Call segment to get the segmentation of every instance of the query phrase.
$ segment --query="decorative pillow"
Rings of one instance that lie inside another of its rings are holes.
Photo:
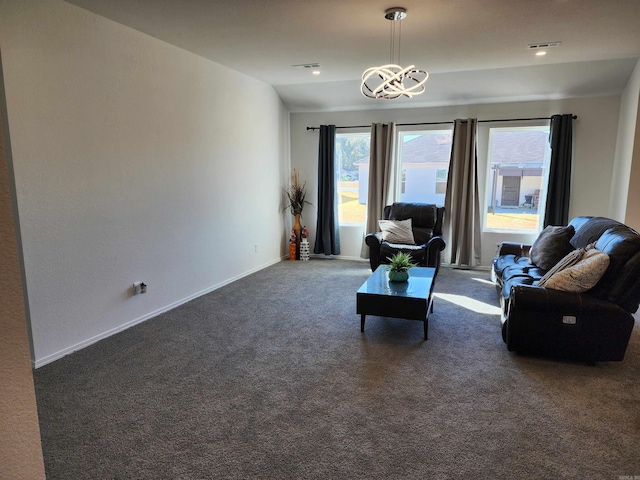
[[[552,289],[573,292],[586,292],[595,286],[608,268],[610,260],[607,254],[596,249],[591,249],[586,251],[579,262],[552,275],[546,282],[544,286]]]
[[[567,226],[547,226],[540,234],[531,248],[530,255],[532,263],[544,270],[549,270],[575,248],[569,243],[575,232],[574,227],[571,225]]]
[[[412,231],[412,222],[410,218],[406,220],[380,220],[378,221],[381,232],[382,241],[390,243],[401,244],[414,245],[415,243]]]
[[[546,284],[551,277],[557,273],[576,264],[582,259],[584,255],[586,250],[583,248],[574,250],[568,254],[549,270],[547,272],[539,281],[536,286],[546,286]]]

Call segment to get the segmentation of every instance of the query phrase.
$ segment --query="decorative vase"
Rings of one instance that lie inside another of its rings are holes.
[[[405,282],[409,279],[409,275],[408,271],[396,271],[390,270],[388,273],[389,281],[396,282]]]
[[[301,215],[301,213],[294,214],[294,220],[295,218],[293,229],[295,233],[296,239],[296,252],[295,259],[300,261],[300,246],[301,238],[302,226],[300,222]]]
[[[307,238],[302,238],[300,245],[300,260],[303,261],[308,261],[310,257],[310,246],[309,242]]]

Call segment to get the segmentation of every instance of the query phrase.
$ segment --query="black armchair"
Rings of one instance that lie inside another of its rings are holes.
[[[442,234],[444,214],[444,208],[431,204],[397,202],[384,208],[383,220],[404,220],[411,219],[412,230],[415,244],[394,244],[383,241],[381,232],[366,234],[365,241],[369,248],[370,265],[373,272],[381,264],[389,263],[388,258],[392,256],[399,251],[408,252],[419,266],[436,267],[436,275],[440,265],[440,252],[447,246]]]

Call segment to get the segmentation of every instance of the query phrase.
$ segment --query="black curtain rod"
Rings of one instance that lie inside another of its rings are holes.
[[[532,118],[522,118],[500,119],[478,120],[478,123],[500,122],[521,121],[548,120],[552,117],[534,117]],[[397,126],[411,126],[430,125],[453,124],[453,121],[445,121],[441,122],[432,122],[410,123],[405,123],[397,124]],[[360,125],[356,126],[336,126],[336,129],[361,128],[368,128],[372,125]],[[307,130],[318,130],[320,127],[306,127]],[[574,120],[578,118],[576,115],[571,116]]]

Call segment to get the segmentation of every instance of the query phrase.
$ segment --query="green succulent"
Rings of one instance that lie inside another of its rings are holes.
[[[390,266],[389,269],[391,271],[407,271],[411,268],[417,266],[417,263],[414,263],[410,254],[400,251],[391,257],[387,257]]]

